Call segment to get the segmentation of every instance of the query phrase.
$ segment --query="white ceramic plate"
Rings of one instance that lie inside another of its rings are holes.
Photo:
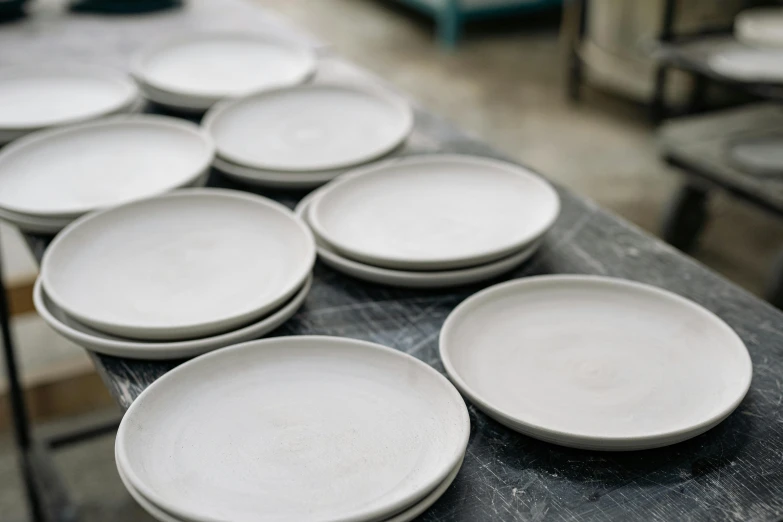
[[[0,219],[1,219],[17,227],[21,231],[35,234],[52,235],[57,233],[79,217],[50,217],[32,216],[18,213],[0,208]],[[209,171],[197,178],[194,183],[187,185],[189,187],[203,187],[208,182]]]
[[[215,140],[219,156],[233,163],[259,169],[285,171],[320,171],[349,167],[375,159],[393,150],[410,134],[413,124],[413,113],[405,101],[393,94],[336,85],[305,85],[289,88],[269,90],[217,105],[206,114],[202,123]]]
[[[779,8],[756,8],[746,10],[738,14],[734,23],[734,32],[736,39],[746,44],[762,47],[783,47],[783,9]]]
[[[726,150],[728,158],[740,169],[748,173],[765,176],[783,176],[783,135],[777,134],[750,138],[738,139],[733,143],[729,144]]]
[[[88,215],[68,226],[53,241],[44,255],[41,266],[41,276],[46,294],[68,315],[98,330],[128,338],[151,340],[171,340],[201,337],[231,330],[256,319],[285,302],[300,288],[311,271],[315,258],[314,238],[304,223],[283,206],[266,198],[237,191],[214,189],[187,189]]]
[[[193,340],[166,342],[140,342],[109,335],[91,328],[71,318],[54,304],[44,293],[40,279],[35,283],[33,299],[37,312],[55,331],[83,348],[97,352],[120,357],[150,360],[161,360],[193,357],[223,347],[259,338],[277,328],[296,313],[303,303],[311,287],[313,276],[309,276],[303,287],[290,300],[269,315],[265,316],[260,320],[225,333]]]
[[[326,243],[315,236],[316,246],[318,255],[325,264],[336,270],[365,281],[399,287],[416,288],[446,288],[474,283],[496,277],[514,268],[533,255],[539,246],[538,242],[531,246],[506,258],[483,265],[462,269],[439,271],[426,271],[422,272],[387,269],[361,263],[342,256],[334,250]],[[298,216],[307,222],[307,212],[313,199],[319,197],[328,187],[324,187],[309,194],[300,201],[295,210]]]
[[[210,138],[195,124],[174,118],[150,115],[125,115],[103,120],[35,133],[15,141],[0,151],[0,207],[21,214],[44,217],[75,217],[86,212],[148,197],[190,184],[207,172],[214,156],[214,146]]]
[[[525,249],[540,237],[554,222],[559,212],[559,199],[555,190],[539,176],[519,166],[485,158],[454,155],[422,155],[395,159],[373,165],[340,183],[332,186],[313,202],[309,216],[310,224],[317,235],[343,256],[371,265],[404,270],[445,270],[474,266],[494,261]]]
[[[496,285],[465,299],[448,317],[440,333],[440,352],[443,363],[454,384],[480,409],[506,426],[541,440],[579,448],[603,450],[639,450],[673,444],[705,432],[727,417],[739,404],[750,386],[752,367],[747,350],[735,332],[713,313],[679,296],[651,286],[618,279],[569,275],[534,277]]]
[[[248,185],[284,189],[305,189],[320,186],[345,172],[344,169],[325,171],[299,172],[262,170],[234,164],[221,158],[217,157],[213,160],[213,166],[228,178]]]
[[[96,118],[120,111],[134,103],[138,96],[138,90],[132,80],[120,72],[99,67],[70,64],[72,65],[18,66],[5,68],[0,74],[0,128],[4,131],[31,131],[55,125],[63,125]]]
[[[181,365],[156,381],[135,400],[122,420],[116,439],[116,458],[129,483],[148,500],[177,518],[195,521],[287,521],[316,520],[367,521],[382,520],[415,504],[441,484],[464,456],[470,429],[467,409],[458,392],[441,374],[417,359],[396,350],[363,341],[335,337],[295,336],[256,341],[212,352]]]
[[[460,460],[458,464],[447,477],[446,480],[439,485],[423,499],[414,505],[398,514],[384,521],[385,522],[408,522],[414,519],[425,511],[435,503],[445,492],[450,486],[458,474],[464,460]],[[174,517],[153,504],[137,491],[133,487],[125,477],[124,473],[118,464],[118,475],[131,496],[147,513],[160,522],[183,522],[182,520]]]
[[[783,49],[768,49],[740,48],[717,52],[709,57],[708,63],[711,68],[721,75],[741,81],[772,82],[778,82],[783,81]]]
[[[129,105],[125,106],[102,117],[123,114],[130,114],[143,113],[146,108],[146,102],[142,97],[138,97]],[[44,129],[18,130],[9,130],[0,128],[0,145],[3,145],[20,138],[30,133],[39,131]]]
[[[171,40],[142,52],[132,63],[132,73],[145,93],[153,100],[161,94],[175,100],[177,105],[205,109],[224,98],[241,96],[264,89],[295,85],[306,81],[315,71],[316,59],[313,50],[259,35],[228,33],[205,33],[188,35]]]

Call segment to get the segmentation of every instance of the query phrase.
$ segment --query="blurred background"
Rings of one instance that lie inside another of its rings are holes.
[[[247,0],[287,18],[330,46],[330,50],[372,71],[423,106],[443,116],[522,163],[668,241],[747,290],[779,304],[777,258],[783,238],[783,226],[778,218],[783,208],[773,167],[762,173],[744,168],[725,154],[737,137],[762,128],[775,139],[783,124],[768,118],[780,93],[775,75],[738,76],[710,65],[715,55],[737,44],[732,32],[736,15],[750,6],[776,3],[735,0],[601,0],[579,1],[539,0]],[[113,404],[83,351],[60,338],[35,315],[31,295],[37,265],[17,231],[0,222],[3,262],[26,391],[36,421],[76,423],[85,418],[114,414]],[[58,464],[88,520],[149,520],[124,491],[114,468],[113,437],[107,436],[57,454]],[[10,436],[7,400],[0,401],[0,520],[26,520],[26,510]],[[0,37],[16,23],[0,24]],[[0,56],[14,51],[0,46]]]

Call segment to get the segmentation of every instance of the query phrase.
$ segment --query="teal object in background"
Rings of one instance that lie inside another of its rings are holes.
[[[464,24],[472,20],[493,18],[505,15],[533,12],[562,5],[563,0],[510,0],[504,3],[499,1],[497,5],[483,6],[465,6],[461,0],[398,0],[403,3],[433,17],[436,23],[437,38],[441,45],[448,49],[454,49],[458,44]]]

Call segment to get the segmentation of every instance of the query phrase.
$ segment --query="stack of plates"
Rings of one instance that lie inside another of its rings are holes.
[[[285,207],[263,197],[233,191],[213,189],[188,189],[90,214],[71,224],[56,237],[44,255],[34,300],[41,316],[58,332],[88,349],[131,358],[162,359],[191,356],[268,333],[295,313],[307,294],[316,251],[309,229]]]
[[[137,86],[125,75],[116,71],[90,66],[70,65],[37,67],[18,66],[5,68],[0,73],[0,144],[6,143],[31,132],[54,126],[59,126],[94,119],[112,114],[138,111],[140,106]]]
[[[734,32],[736,39],[751,46],[764,47],[775,47],[779,48],[783,47],[783,8],[773,8],[756,8],[746,10],[737,15],[734,25]]]
[[[599,450],[638,450],[674,444],[704,432],[721,422],[738,406],[749,388],[752,371],[750,356],[739,337],[722,320],[695,303],[655,287],[617,279],[586,276],[544,276],[512,281],[491,287],[468,298],[449,315],[440,333],[440,357],[453,382],[477,407],[506,426],[541,440],[572,447]]]
[[[316,84],[265,91],[219,104],[206,114],[203,124],[215,141],[217,150],[214,166],[228,177],[247,184],[276,188],[311,188],[329,181],[349,168],[380,158],[397,148],[409,135],[413,126],[413,113],[405,101],[391,94],[379,91],[360,90],[352,87]]]
[[[155,103],[174,110],[188,112],[203,112],[222,99],[235,97],[270,88],[297,85],[309,79],[315,71],[316,59],[312,50],[258,35],[212,33],[191,35],[171,40],[140,53],[132,63],[132,73],[145,96]]]
[[[332,520],[404,522],[415,518],[438,499],[458,474],[466,450],[470,429],[467,409],[457,390],[440,374],[412,356],[376,344],[338,337],[296,336],[245,343],[207,354],[179,366],[156,381],[137,398],[125,414],[117,434],[115,456],[120,476],[131,494],[154,517],[165,522],[230,520],[235,522]]]
[[[498,276],[520,264],[534,253],[543,234],[552,226],[559,212],[559,199],[554,189],[539,176],[519,166],[484,158],[454,155],[427,155],[394,159],[353,172],[330,183],[304,199],[296,211],[306,218],[316,237],[319,255],[325,263],[340,271],[361,279],[394,286],[432,288],[468,284]]]
[[[210,138],[195,124],[163,116],[135,115],[117,117],[34,133],[18,140],[0,150],[0,218],[8,221],[27,232],[53,235],[74,220],[88,212],[148,197],[183,187],[204,185],[214,154],[214,147]]]

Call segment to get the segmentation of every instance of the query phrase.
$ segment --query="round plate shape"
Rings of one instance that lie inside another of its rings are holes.
[[[213,160],[213,167],[229,178],[253,186],[286,189],[306,189],[320,186],[346,172],[342,169],[327,171],[297,172],[283,171],[284,172],[257,169],[234,164],[221,158],[217,157]]]
[[[120,111],[134,102],[139,94],[134,82],[122,72],[97,67],[72,64],[68,65],[52,65],[40,67],[17,66],[4,69],[0,74],[0,129],[6,130],[29,131],[56,125],[63,125],[96,118]]]
[[[762,47],[783,47],[783,9],[779,8],[756,8],[743,11],[736,16],[734,24],[734,32],[736,39],[746,44]]]
[[[124,115],[98,121],[38,132],[17,140],[0,151],[0,207],[17,213],[46,217],[75,217],[84,213],[152,196],[191,184],[209,170],[214,154],[214,146],[210,138],[195,124],[170,117],[149,115]]]
[[[496,277],[514,268],[532,256],[539,247],[539,241],[523,250],[500,260],[483,265],[461,269],[438,271],[426,271],[420,272],[388,269],[365,264],[343,257],[315,235],[317,254],[325,264],[338,271],[365,281],[399,287],[416,288],[446,288],[470,284]],[[308,210],[313,199],[329,189],[325,187],[309,194],[300,201],[295,210],[296,214],[307,223]]]
[[[223,347],[259,338],[277,328],[296,313],[303,303],[311,287],[312,275],[293,298],[275,311],[256,322],[245,325],[235,330],[208,337],[190,340],[166,342],[141,342],[114,336],[98,331],[73,319],[56,306],[46,295],[39,278],[34,288],[33,300],[38,314],[57,332],[85,349],[113,356],[149,360],[165,360],[192,357]]]
[[[345,86],[317,84],[263,91],[246,97],[221,103],[207,113],[203,123],[215,140],[219,156],[235,164],[266,170],[293,171],[320,171],[349,167],[375,159],[393,150],[410,134],[413,124],[413,114],[406,102],[395,95],[378,90],[372,91]]]
[[[70,217],[59,217],[33,216],[27,215],[0,208],[0,219],[8,222],[15,226],[24,232],[47,235],[54,235],[78,218],[80,216]],[[209,172],[207,171],[187,187],[203,187],[208,182]]]
[[[316,64],[315,53],[310,49],[260,35],[228,33],[205,33],[186,35],[164,43],[142,52],[132,63],[132,73],[144,90],[171,96],[186,106],[197,106],[205,110],[222,98],[239,96],[265,89],[295,85],[303,82],[313,74]]]
[[[331,187],[312,203],[309,218],[313,230],[336,251],[345,257],[380,267],[408,270],[446,270],[488,263],[521,251],[538,239],[554,222],[559,212],[559,199],[555,190],[539,176],[519,166],[485,158],[454,155],[423,155],[395,159],[373,165]]]
[[[313,266],[315,257],[314,240],[308,228],[285,207],[266,198],[236,191],[215,189],[187,189],[84,216],[67,227],[56,237],[44,255],[41,266],[41,276],[45,292],[57,306],[70,316],[98,330],[127,338],[151,340],[170,340],[203,337],[230,330],[257,319],[286,301],[303,285]]]
[[[778,82],[783,81],[783,49],[766,49],[738,48],[714,53],[708,60],[709,66],[716,72],[724,76],[741,81],[772,82]]]
[[[783,176],[783,135],[777,134],[758,137],[739,139],[728,146],[727,152],[729,159],[742,171],[761,176]]]
[[[429,508],[441,497],[454,481],[460,470],[464,459],[461,459],[457,466],[450,472],[446,479],[424,498],[417,503],[394,516],[383,521],[384,522],[408,522],[413,520]],[[182,522],[181,520],[174,517],[153,504],[137,491],[129,482],[119,464],[119,460],[115,459],[118,465],[118,475],[131,496],[147,513],[160,522]]]
[[[739,404],[749,388],[752,371],[751,360],[743,343],[732,329],[711,312],[675,294],[651,286],[618,279],[577,275],[532,277],[496,285],[465,299],[447,318],[440,335],[440,355],[451,380],[478,408],[508,427],[541,440],[572,447],[600,450],[638,450],[673,444],[705,432],[728,416]]]
[[[181,365],[156,381],[136,399],[124,416],[116,438],[116,458],[130,484],[152,503],[178,518],[194,521],[232,520],[237,522],[261,520],[288,521],[313,520],[380,521],[415,504],[441,484],[464,456],[470,429],[467,409],[458,392],[441,374],[412,356],[373,343],[337,337],[293,336],[250,342],[212,352]]]

